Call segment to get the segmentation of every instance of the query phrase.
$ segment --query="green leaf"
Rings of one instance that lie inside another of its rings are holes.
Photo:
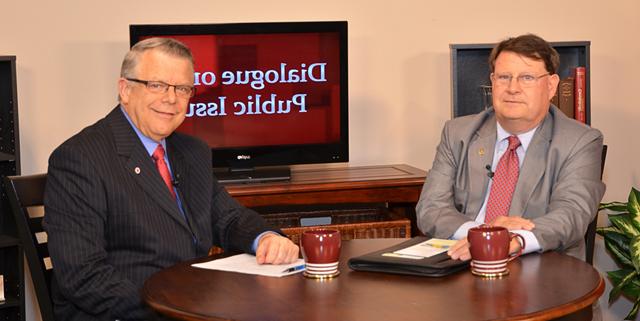
[[[640,273],[640,235],[635,237],[631,240],[631,241],[629,245],[630,253],[631,260],[635,268],[636,272]]]
[[[614,286],[618,284],[625,277],[630,273],[631,273],[635,270],[634,269],[628,268],[625,268],[614,271],[611,271],[607,272],[607,276],[611,279],[612,283]],[[636,281],[638,280],[633,280]]]
[[[597,234],[604,236],[608,233],[615,233],[622,234],[622,233],[618,228],[611,226],[607,226],[609,227],[598,227],[596,230]]]
[[[629,284],[622,289],[623,294],[629,298],[633,300],[637,299],[640,295],[640,278],[634,278],[634,280]],[[631,269],[622,269],[621,270],[606,272],[609,278],[614,286],[620,283],[620,282],[625,276],[634,271]]]
[[[600,203],[599,208],[599,210],[607,209],[616,212],[627,212],[627,203],[620,202],[616,201],[608,203]]]
[[[638,284],[638,282],[637,278],[630,284],[629,284],[623,288],[623,292],[625,296],[629,297],[634,299],[639,297],[640,295],[640,284]]]
[[[630,238],[640,234],[640,221],[636,221],[636,219],[640,219],[640,218],[636,217],[635,219],[630,214],[626,213],[627,214],[609,215],[609,219],[612,224],[619,229],[626,235]]]
[[[629,313],[625,318],[625,320],[635,320],[640,306],[640,298],[637,298],[632,308]]]
[[[613,232],[610,232],[605,235],[605,247],[613,254],[613,258],[620,264],[633,268],[634,266],[631,260],[629,247],[630,239],[626,236],[622,234]]]
[[[618,248],[614,245],[610,244],[605,244],[605,245],[607,249],[612,255],[615,261],[622,266],[633,267],[633,264],[627,254],[623,252]]]
[[[634,217],[636,217],[640,216],[640,191],[639,191],[634,188],[633,187],[629,195],[627,207],[628,212]]]
[[[609,301],[608,299],[609,304],[610,304],[618,298],[624,287],[632,282],[634,278],[638,276],[638,274],[635,270],[630,273],[629,273],[610,291],[609,296]]]

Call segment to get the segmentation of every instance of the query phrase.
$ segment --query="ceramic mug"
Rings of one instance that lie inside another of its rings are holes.
[[[316,229],[303,232],[301,239],[301,246],[306,268],[303,275],[313,278],[323,278],[334,277],[339,274],[338,268],[341,246],[341,235],[338,230],[324,229]]]
[[[471,262],[471,270],[473,274],[486,277],[498,277],[508,274],[507,263],[520,256],[525,245],[525,240],[521,235],[509,232],[507,228],[496,226],[481,225],[481,226],[469,229],[467,237],[470,246]],[[519,238],[521,246],[519,252],[509,255],[509,246],[512,239]]]

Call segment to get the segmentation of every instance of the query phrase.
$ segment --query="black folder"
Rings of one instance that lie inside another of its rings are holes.
[[[380,272],[398,274],[433,277],[439,277],[451,274],[467,268],[469,264],[469,261],[452,260],[445,252],[426,258],[418,259],[387,256],[383,256],[384,253],[389,253],[423,242],[429,240],[429,237],[416,237],[396,245],[360,256],[349,259],[348,264],[351,269],[358,271]]]

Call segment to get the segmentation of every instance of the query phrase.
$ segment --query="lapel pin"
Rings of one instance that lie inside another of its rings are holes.
[[[136,175],[137,174],[140,174],[141,170],[139,167],[135,167],[134,171]]]
[[[482,157],[483,155],[484,157],[485,152],[484,148],[480,148],[478,151],[478,155]]]

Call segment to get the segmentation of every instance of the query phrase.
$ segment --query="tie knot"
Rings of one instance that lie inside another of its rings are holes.
[[[158,159],[163,159],[164,157],[165,152],[163,146],[160,144],[158,144],[158,145],[153,154],[152,153],[152,158],[156,161],[160,160]]]
[[[508,143],[509,141],[508,149],[510,150],[514,150],[521,145],[521,144],[517,136],[513,135],[508,137]]]

